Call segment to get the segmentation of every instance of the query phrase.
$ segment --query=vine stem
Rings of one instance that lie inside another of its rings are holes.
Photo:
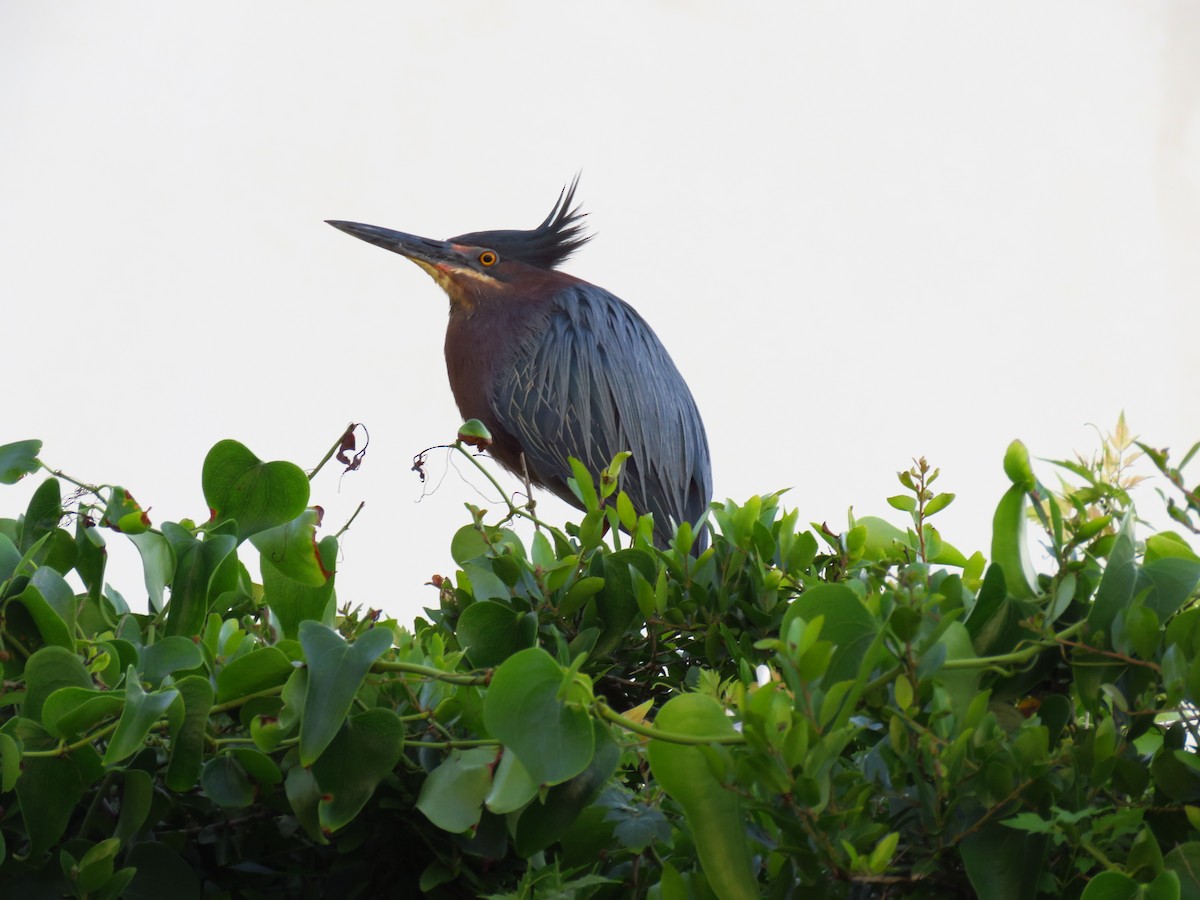
[[[333,535],[335,539],[340,538],[350,527],[353,522],[361,512],[365,506],[365,501],[361,501],[355,511],[346,523],[342,526],[340,530]]]
[[[515,517],[525,518],[539,528],[543,528],[565,539],[561,531],[537,517],[528,507],[520,507],[513,503],[504,489],[497,479],[478,459],[476,455],[468,451],[463,445],[463,441],[456,441],[452,444],[443,446],[460,453],[487,479],[504,500],[509,512],[508,519]]]
[[[350,422],[337,439],[316,466],[308,475],[308,480],[312,481],[321,470],[336,453],[341,449],[346,433],[355,427],[356,423]]]
[[[67,474],[60,469],[55,469],[40,460],[37,460],[41,467],[52,475],[74,485],[79,489],[100,497],[100,490],[106,485],[95,485],[87,484]]]
[[[629,719],[614,711],[604,703],[597,701],[592,706],[593,713],[600,718],[618,725],[626,730],[642,736],[671,743],[695,746],[717,744],[729,745],[746,743],[745,737],[741,734],[713,736],[697,736],[668,732],[656,727],[642,724]]]
[[[482,675],[473,675],[465,673],[450,673],[431,667],[413,663],[381,661],[376,661],[371,668],[371,672],[394,672],[417,675],[453,684],[466,685],[488,685],[491,680],[491,670],[486,670]]]
[[[1001,666],[1020,664],[1027,662],[1039,653],[1060,643],[1071,644],[1069,640],[1086,626],[1086,620],[1082,620],[1049,638],[1033,643],[1024,649],[994,656],[949,660],[942,663],[945,670],[998,669],[1002,675],[1007,673]],[[868,693],[893,681],[903,670],[902,666],[897,665],[886,671],[867,684],[863,693]]]

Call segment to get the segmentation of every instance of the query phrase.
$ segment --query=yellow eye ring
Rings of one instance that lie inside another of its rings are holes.
[[[486,250],[481,252],[478,258],[479,261],[483,266],[488,267],[492,266],[499,260],[497,255],[494,251]]]

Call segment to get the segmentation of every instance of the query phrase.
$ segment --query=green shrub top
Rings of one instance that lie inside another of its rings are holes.
[[[777,495],[712,505],[710,546],[697,556],[688,524],[662,549],[620,489],[622,457],[600,474],[574,469],[582,517],[560,529],[511,502],[497,521],[475,508],[449,544],[458,570],[435,580],[427,617],[405,627],[335,596],[339,533],[319,538],[321,508],[310,505],[310,476],[290,462],[264,462],[235,440],[215,445],[199,477],[210,520],[154,523],[125,487],[87,484],[55,471],[37,489],[23,514],[0,520],[0,895],[27,897],[372,896],[497,897],[977,897],[1200,898],[1200,775],[1195,704],[1200,695],[1200,557],[1178,532],[1151,533],[1137,518],[1129,493],[1135,446],[1122,422],[1095,458],[1054,463],[1071,478],[1055,491],[1042,484],[1019,441],[1003,457],[1010,486],[997,503],[989,558],[961,554],[932,523],[955,496],[934,489],[939,472],[917,459],[889,503],[906,523],[853,517],[844,530],[804,523]],[[148,611],[136,614],[104,579],[106,543],[116,533],[135,543],[143,562]],[[1159,471],[1169,513],[1190,536],[1200,522],[1200,500],[1165,452],[1137,444]],[[39,441],[0,446],[0,483],[45,471]],[[486,439],[467,424],[454,448],[492,478],[470,449]],[[1042,574],[1029,563],[1030,527],[1050,560]],[[520,517],[537,526],[528,545],[509,527]],[[258,550],[257,577],[242,562],[247,544]],[[350,431],[338,459],[357,468]]]

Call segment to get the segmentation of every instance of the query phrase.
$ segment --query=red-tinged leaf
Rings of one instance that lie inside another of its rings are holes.
[[[489,430],[479,419],[469,419],[459,427],[457,438],[461,442],[482,450],[486,449],[492,444],[493,439]]]
[[[291,522],[253,535],[250,540],[260,553],[263,560],[268,561],[282,573],[298,583],[312,587],[324,585],[332,573],[324,566],[315,534],[323,519],[323,510],[319,505],[305,510]]]
[[[131,535],[145,533],[151,526],[151,521],[147,513],[137,502],[129,491],[122,487],[111,486],[109,501],[102,516],[100,524],[115,531]]]
[[[263,558],[261,564],[263,599],[278,620],[283,636],[290,639],[297,639],[300,622],[307,620],[318,621],[331,628],[334,623],[334,588],[336,577],[332,574],[337,556],[337,542],[333,536],[326,536],[318,546],[322,567],[332,573],[319,586],[309,586],[287,576],[277,567]]]

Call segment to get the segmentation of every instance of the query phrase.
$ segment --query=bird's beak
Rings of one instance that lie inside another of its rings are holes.
[[[426,269],[448,267],[456,269],[463,265],[463,256],[450,243],[422,237],[371,225],[327,219],[327,224],[358,238],[401,255],[417,263]]]

